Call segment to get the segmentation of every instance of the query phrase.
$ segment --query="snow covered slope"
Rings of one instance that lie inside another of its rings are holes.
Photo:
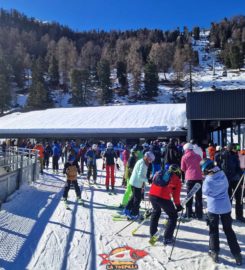
[[[75,193],[72,188],[69,193],[69,203],[71,210],[66,210],[60,200],[65,180],[63,175],[53,175],[48,172],[45,173],[43,178],[39,180],[30,187],[24,186],[11,197],[8,202],[3,204],[0,214],[0,269],[9,270],[20,270],[24,269],[35,270],[106,270],[106,264],[101,265],[102,259],[101,254],[108,254],[119,247],[128,246],[135,250],[146,251],[148,255],[136,261],[139,270],[185,269],[192,270],[203,270],[244,269],[235,266],[234,261],[230,253],[223,231],[220,230],[221,249],[220,253],[221,263],[215,265],[207,255],[208,247],[208,229],[205,221],[194,220],[188,223],[181,223],[175,248],[170,263],[167,259],[171,250],[171,246],[164,247],[161,240],[153,247],[149,245],[149,222],[140,228],[136,235],[132,237],[131,232],[138,224],[133,224],[119,235],[115,236],[116,232],[126,225],[127,221],[112,222],[112,214],[116,214],[118,210],[107,207],[120,204],[124,190],[120,187],[122,171],[117,171],[116,186],[119,195],[108,195],[105,191],[104,180],[104,172],[99,171],[98,181],[100,188],[84,186],[87,190],[82,192],[82,196],[85,201],[85,208],[75,203]],[[233,226],[242,249],[243,256],[245,256],[245,244],[244,225],[236,222]],[[142,203],[142,207],[150,207],[148,201]],[[79,182],[82,186],[85,182],[84,178],[79,178]],[[185,195],[186,191],[183,186],[182,199]],[[98,168],[101,168],[101,160],[98,160]]]

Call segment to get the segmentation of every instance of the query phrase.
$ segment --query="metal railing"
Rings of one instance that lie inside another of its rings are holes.
[[[4,149],[0,147],[0,200],[3,201],[16,190],[24,183],[28,183],[29,184],[37,179],[39,175],[38,151],[30,149],[14,147],[7,147]]]

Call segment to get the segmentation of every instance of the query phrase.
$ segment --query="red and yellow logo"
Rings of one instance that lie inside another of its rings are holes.
[[[136,261],[148,255],[148,253],[143,250],[134,249],[128,246],[124,246],[112,250],[109,254],[99,254],[99,255],[102,259],[102,261],[100,265],[105,265],[106,263],[106,269],[108,270],[127,269],[129,270],[134,269],[138,269],[138,264],[137,266]]]

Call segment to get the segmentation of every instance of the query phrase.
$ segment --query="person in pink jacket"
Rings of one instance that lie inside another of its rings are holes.
[[[196,183],[200,183],[202,186],[202,174],[200,166],[201,157],[193,151],[193,146],[191,143],[187,143],[183,146],[184,154],[181,160],[181,169],[185,174],[186,185],[188,194],[190,191]],[[193,198],[187,203],[186,208],[186,217],[189,218],[195,217],[198,219],[202,219],[203,215],[202,194],[202,189],[198,189],[200,190],[195,194],[195,216],[192,210]]]
[[[129,146],[125,146],[125,148],[122,153],[122,159],[124,167],[124,171],[122,185],[123,186],[125,187],[127,185],[125,176],[126,172],[126,168],[128,160],[130,156],[130,151],[128,147]]]

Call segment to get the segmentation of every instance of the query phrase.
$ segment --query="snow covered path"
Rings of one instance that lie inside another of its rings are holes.
[[[109,195],[105,192],[104,181],[104,172],[99,171],[98,181],[101,185],[93,187],[83,186],[82,191],[82,196],[85,201],[85,207],[78,205],[75,201],[75,193],[72,188],[69,193],[69,203],[71,210],[66,210],[61,199],[65,178],[62,174],[54,175],[46,172],[42,179],[36,182],[31,186],[24,186],[13,195],[2,207],[0,214],[0,269],[7,269],[20,270],[24,269],[39,270],[63,270],[67,269],[71,270],[82,269],[93,270],[97,269],[101,270],[106,269],[106,264],[100,266],[102,259],[98,254],[109,254],[112,250],[126,245],[132,248],[147,251],[148,255],[136,261],[139,270],[178,269],[199,270],[226,269],[243,269],[235,266],[234,261],[230,254],[224,235],[221,229],[221,263],[215,265],[207,255],[208,245],[208,231],[205,221],[194,220],[188,223],[181,224],[175,249],[171,261],[167,262],[171,247],[164,247],[160,240],[155,247],[149,246],[149,222],[138,230],[136,237],[131,235],[131,231],[135,228],[136,224],[130,226],[118,236],[113,235],[128,222],[126,221],[112,221],[111,214],[116,214],[118,210],[106,206],[119,205],[124,189],[120,188],[122,171],[117,172],[117,187],[118,195]],[[243,256],[245,256],[245,233],[244,224],[235,222],[233,226],[241,245]],[[81,187],[85,180],[79,177]],[[142,202],[142,206],[147,207],[148,202]],[[183,187],[183,196],[186,191]],[[97,167],[101,169],[101,164]]]

